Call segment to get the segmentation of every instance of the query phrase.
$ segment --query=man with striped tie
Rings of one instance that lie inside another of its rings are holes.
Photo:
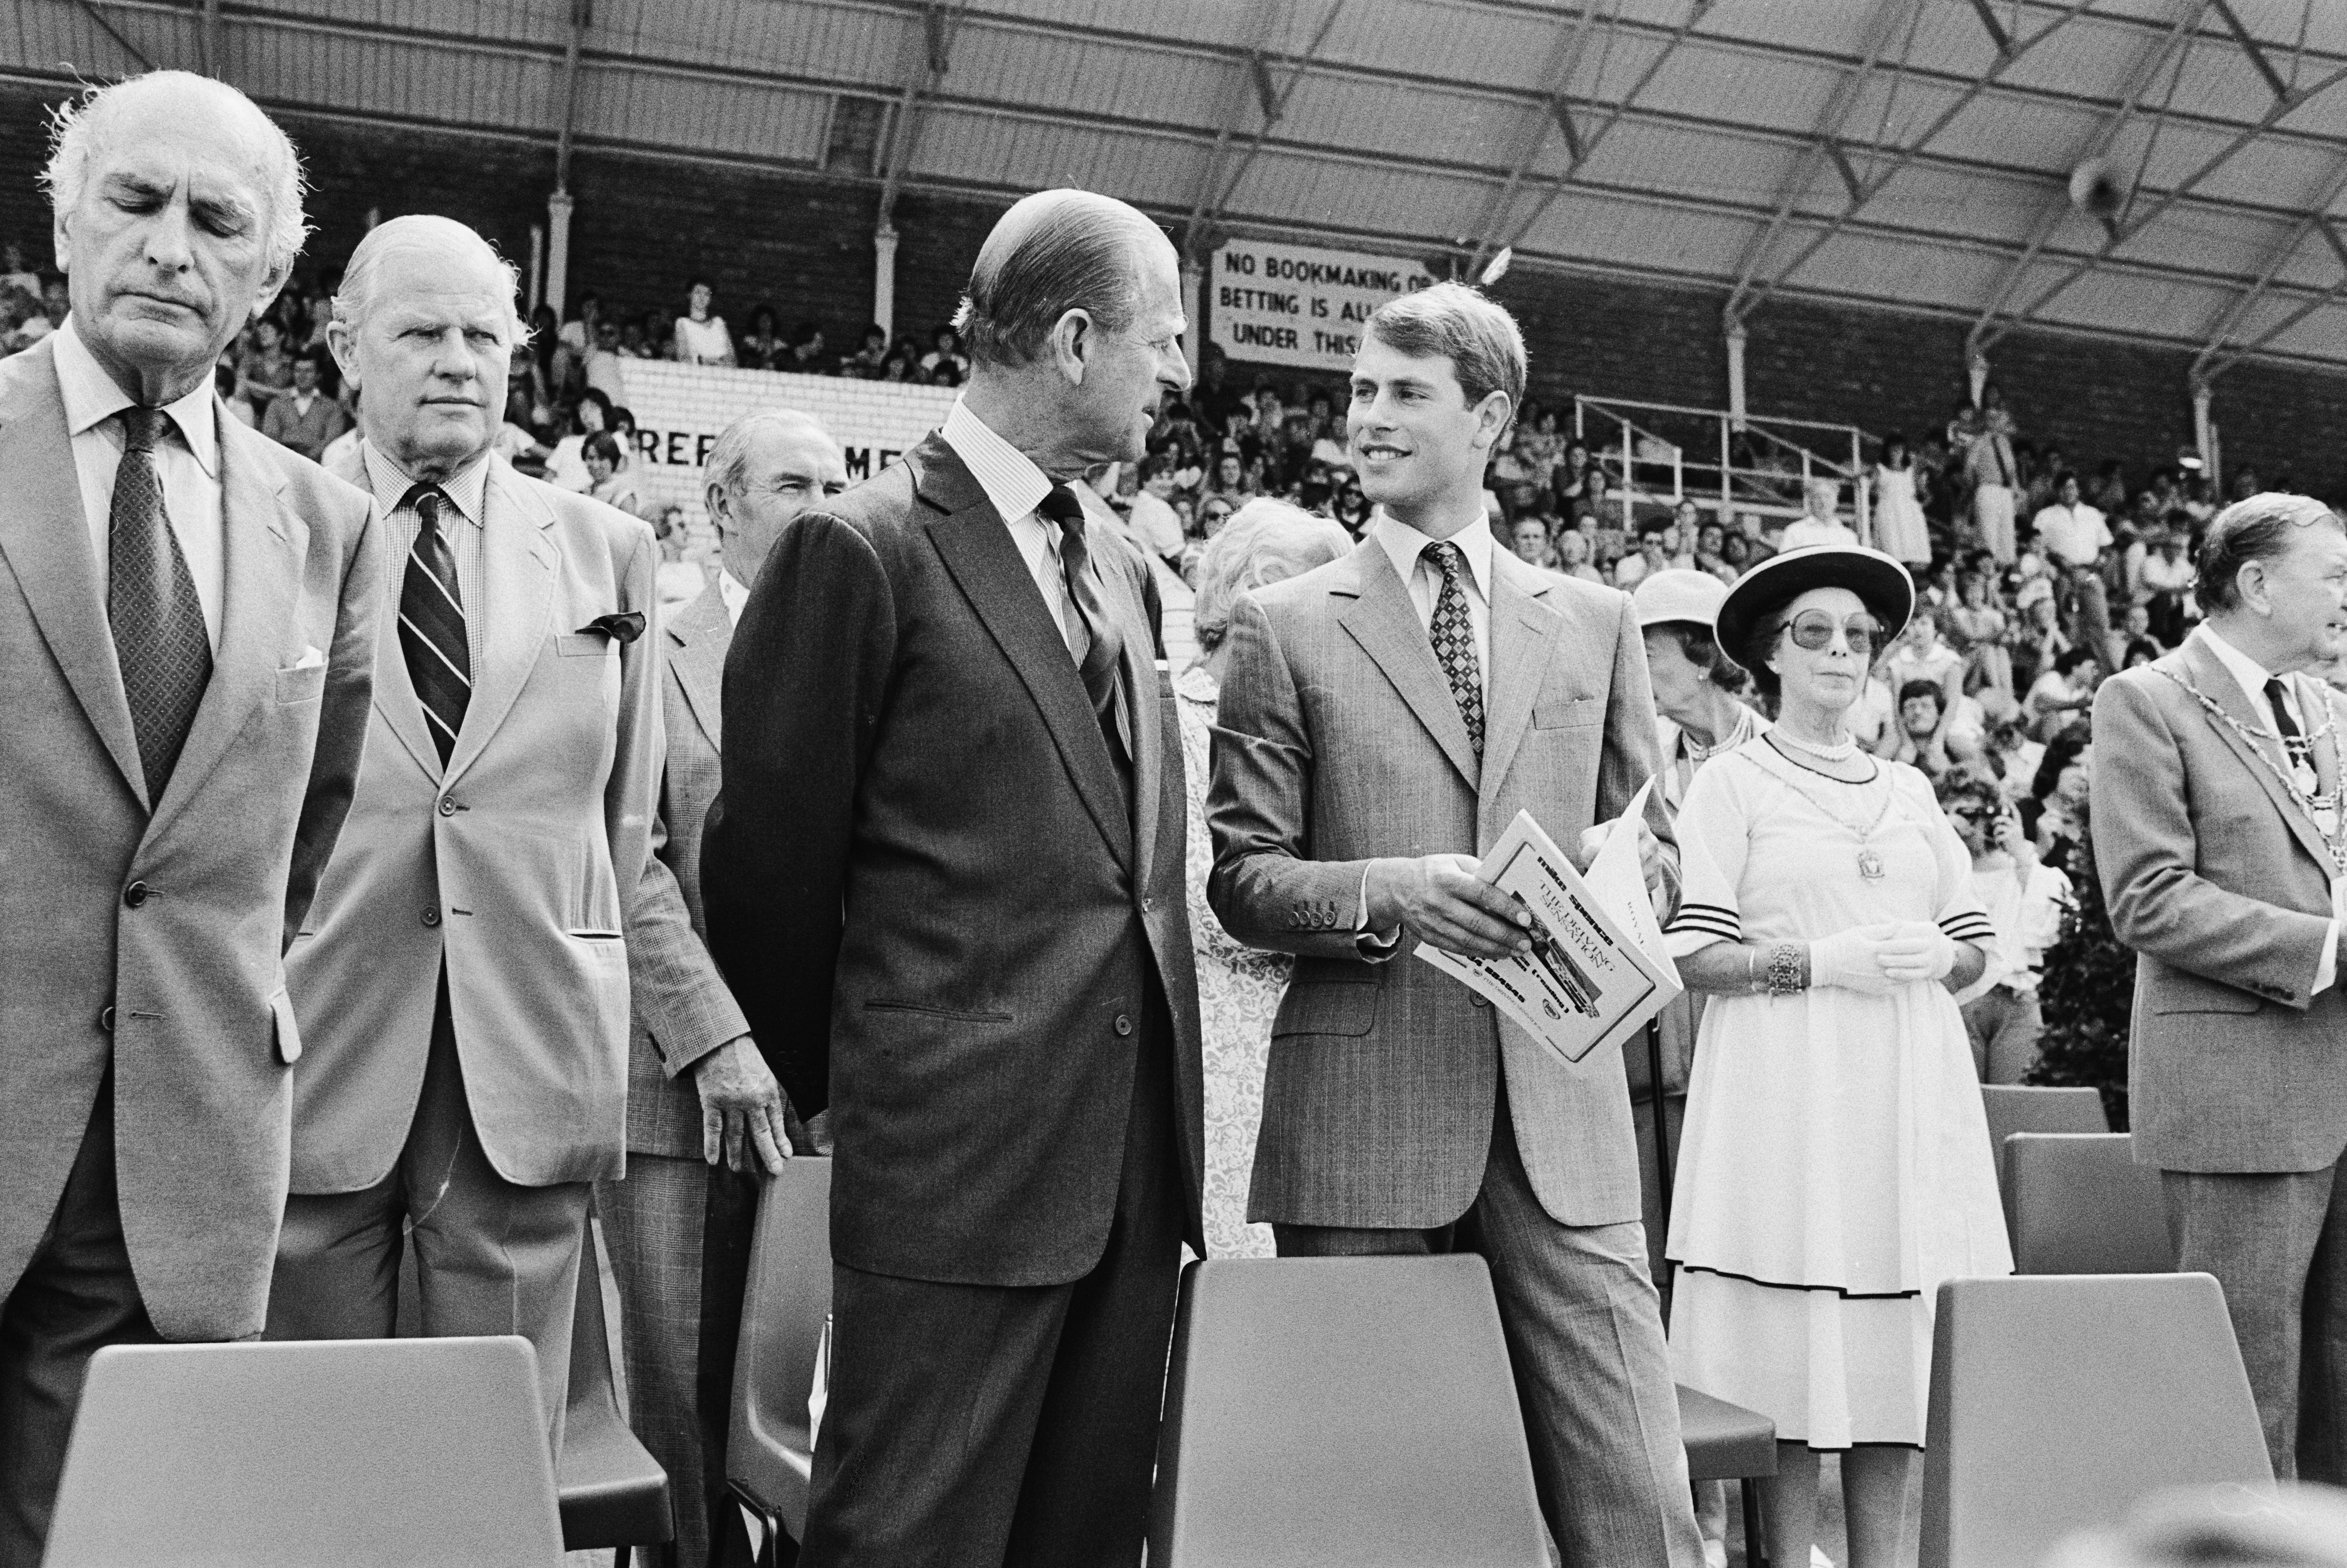
[[[649,632],[659,554],[649,526],[610,507],[518,475],[490,449],[505,405],[510,350],[520,335],[513,270],[473,231],[444,218],[407,215],[374,229],[350,259],[329,338],[345,375],[364,388],[362,469],[385,519],[395,633],[380,639],[364,770],[348,825],[288,960],[292,1002],[309,1046],[296,1086],[292,1183],[269,1317],[273,1337],[380,1337],[394,1331],[404,1221],[411,1226],[426,1335],[522,1334],[533,1340],[558,1453],[589,1183],[622,1172],[630,992],[621,913],[648,856],[659,727],[659,642]]]
[[[182,72],[159,72],[95,91],[60,115],[46,178],[72,310],[56,332],[0,368],[0,1568],[37,1564],[87,1360],[109,1344],[242,1339],[261,1330],[284,1187],[293,1062],[302,1052],[279,962],[340,829],[358,770],[382,601],[380,529],[364,497],[230,416],[211,390],[217,355],[282,287],[305,234],[299,159],[285,135],[236,89]]]

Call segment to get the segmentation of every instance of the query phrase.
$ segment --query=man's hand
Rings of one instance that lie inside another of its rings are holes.
[[[715,1166],[722,1156],[730,1168],[739,1171],[751,1168],[749,1148],[753,1147],[757,1163],[769,1173],[777,1173],[789,1155],[783,1128],[784,1101],[782,1090],[751,1037],[745,1034],[731,1040],[701,1059],[693,1067],[694,1081],[702,1103],[705,1162]]]
[[[1369,928],[1380,932],[1399,926],[1434,947],[1463,958],[1498,959],[1530,951],[1530,914],[1514,898],[1477,876],[1479,861],[1469,856],[1449,854],[1416,858],[1378,859],[1370,863],[1367,881]]]
[[[1667,923],[1671,912],[1668,906],[1669,893],[1661,842],[1643,816],[1639,822],[1639,852],[1642,875],[1658,921]],[[1582,832],[1574,859],[1574,869],[1584,874],[1618,825],[1618,819],[1594,825]]]

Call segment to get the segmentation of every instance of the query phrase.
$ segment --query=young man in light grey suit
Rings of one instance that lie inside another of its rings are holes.
[[[757,1201],[757,1170],[776,1171],[802,1139],[777,1081],[705,944],[699,860],[703,819],[720,787],[721,683],[734,626],[772,543],[796,515],[846,488],[842,448],[810,415],[781,411],[743,415],[717,437],[705,469],[704,502],[720,538],[722,569],[700,597],[664,624],[663,726],[666,746],[652,845],[629,913],[628,938],[634,1020],[629,1076],[627,1178],[598,1183],[596,1199],[618,1282],[631,1425],[671,1477],[677,1529],[675,1568],[699,1568],[741,1532],[724,1475],[733,1369]]]
[[[302,1053],[280,962],[347,811],[363,743],[380,603],[378,535],[367,498],[231,418],[211,392],[216,357],[282,284],[305,233],[298,159],[285,136],[234,88],[168,71],[97,91],[63,120],[47,175],[72,312],[55,334],[0,364],[0,1566],[37,1563],[87,1360],[105,1344],[247,1338],[260,1330],[284,1185],[293,1061]]]
[[[2339,988],[2342,698],[2302,669],[2337,658],[2347,617],[2347,531],[2326,506],[2305,497],[2265,493],[2230,506],[2212,520],[2200,549],[2196,593],[2208,619],[2174,653],[2104,682],[2094,706],[2093,843],[2115,935],[2138,954],[2129,1077],[2135,1159],[2161,1169],[2181,1270],[2210,1272],[2221,1281],[2277,1475],[2347,1483],[2340,1423],[2347,1412],[2347,1199],[2336,1173],[2347,1140],[2347,1003]]]
[[[1477,1250],[1489,1261],[1523,1407],[1542,1510],[1569,1565],[1697,1564],[1701,1560],[1656,1291],[1648,1273],[1633,1122],[1619,1055],[1584,1076],[1566,1069],[1460,983],[1398,952],[1419,941],[1492,958],[1527,947],[1515,904],[1476,876],[1475,856],[1524,808],[1568,846],[1621,811],[1657,766],[1656,728],[1637,622],[1627,596],[1530,568],[1498,548],[1481,509],[1481,472],[1522,401],[1526,356],[1512,317],[1472,290],[1444,283],[1385,305],[1369,322],[1353,372],[1349,439],[1365,490],[1381,513],[1352,556],[1237,601],[1214,749],[1212,906],[1234,937],[1299,958],[1275,1023],[1248,1218],[1271,1223],[1282,1255],[1358,1255]],[[1676,883],[1676,851],[1640,826],[1653,880]]]
[[[446,219],[408,215],[372,230],[348,263],[329,340],[347,376],[363,387],[364,469],[386,518],[395,623],[381,640],[364,774],[349,823],[288,960],[292,999],[309,1048],[296,1080],[292,1182],[269,1316],[272,1337],[374,1337],[393,1332],[404,1221],[412,1223],[426,1335],[520,1334],[531,1338],[558,1452],[589,1184],[623,1169],[630,986],[621,917],[648,856],[659,733],[659,653],[651,616],[658,552],[649,526],[606,505],[518,475],[490,450],[505,408],[509,353],[518,335],[513,271],[473,231]]]

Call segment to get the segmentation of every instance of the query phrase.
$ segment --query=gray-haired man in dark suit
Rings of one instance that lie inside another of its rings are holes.
[[[701,595],[660,628],[667,643],[662,700],[666,750],[651,856],[628,918],[633,1030],[630,1058],[627,1178],[598,1184],[597,1200],[618,1278],[631,1425],[669,1474],[676,1501],[677,1568],[701,1568],[716,1542],[741,1533],[726,1501],[725,1453],[733,1368],[756,1206],[756,1169],[775,1170],[802,1139],[779,1085],[704,943],[699,858],[703,819],[720,787],[721,681],[735,623],[772,544],[794,517],[846,488],[845,456],[819,422],[805,414],[779,411],[745,415],[719,436],[705,469],[704,502],[721,541],[721,570]]]
[[[2336,1176],[2347,1139],[2347,1002],[2339,988],[2341,723],[2347,702],[2303,669],[2336,659],[2347,614],[2347,531],[2326,506],[2305,497],[2266,493],[2232,505],[2212,520],[2198,557],[2198,595],[2208,619],[2174,653],[2106,681],[2096,698],[2092,836],[2115,935],[2138,954],[2129,1083],[2135,1159],[2161,1168],[2180,1267],[2220,1279],[2277,1475],[2347,1483],[2341,1425],[2347,1409],[2347,1197]]]

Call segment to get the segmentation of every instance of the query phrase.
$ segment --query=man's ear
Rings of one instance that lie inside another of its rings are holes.
[[[352,323],[336,317],[329,322],[327,335],[328,346],[344,381],[354,388],[362,388],[362,379],[356,350],[355,333]]]
[[[1052,328],[1049,342],[1049,351],[1051,361],[1071,384],[1081,385],[1089,360],[1097,344],[1097,331],[1089,312],[1081,308],[1071,308],[1063,313]]]
[[[723,535],[731,526],[730,507],[731,496],[723,485],[712,482],[704,487],[704,507],[712,527]]]
[[[1494,446],[1507,428],[1513,413],[1512,402],[1505,392],[1494,389],[1477,404],[1474,411],[1477,422],[1473,444],[1478,450],[1486,450]]]

